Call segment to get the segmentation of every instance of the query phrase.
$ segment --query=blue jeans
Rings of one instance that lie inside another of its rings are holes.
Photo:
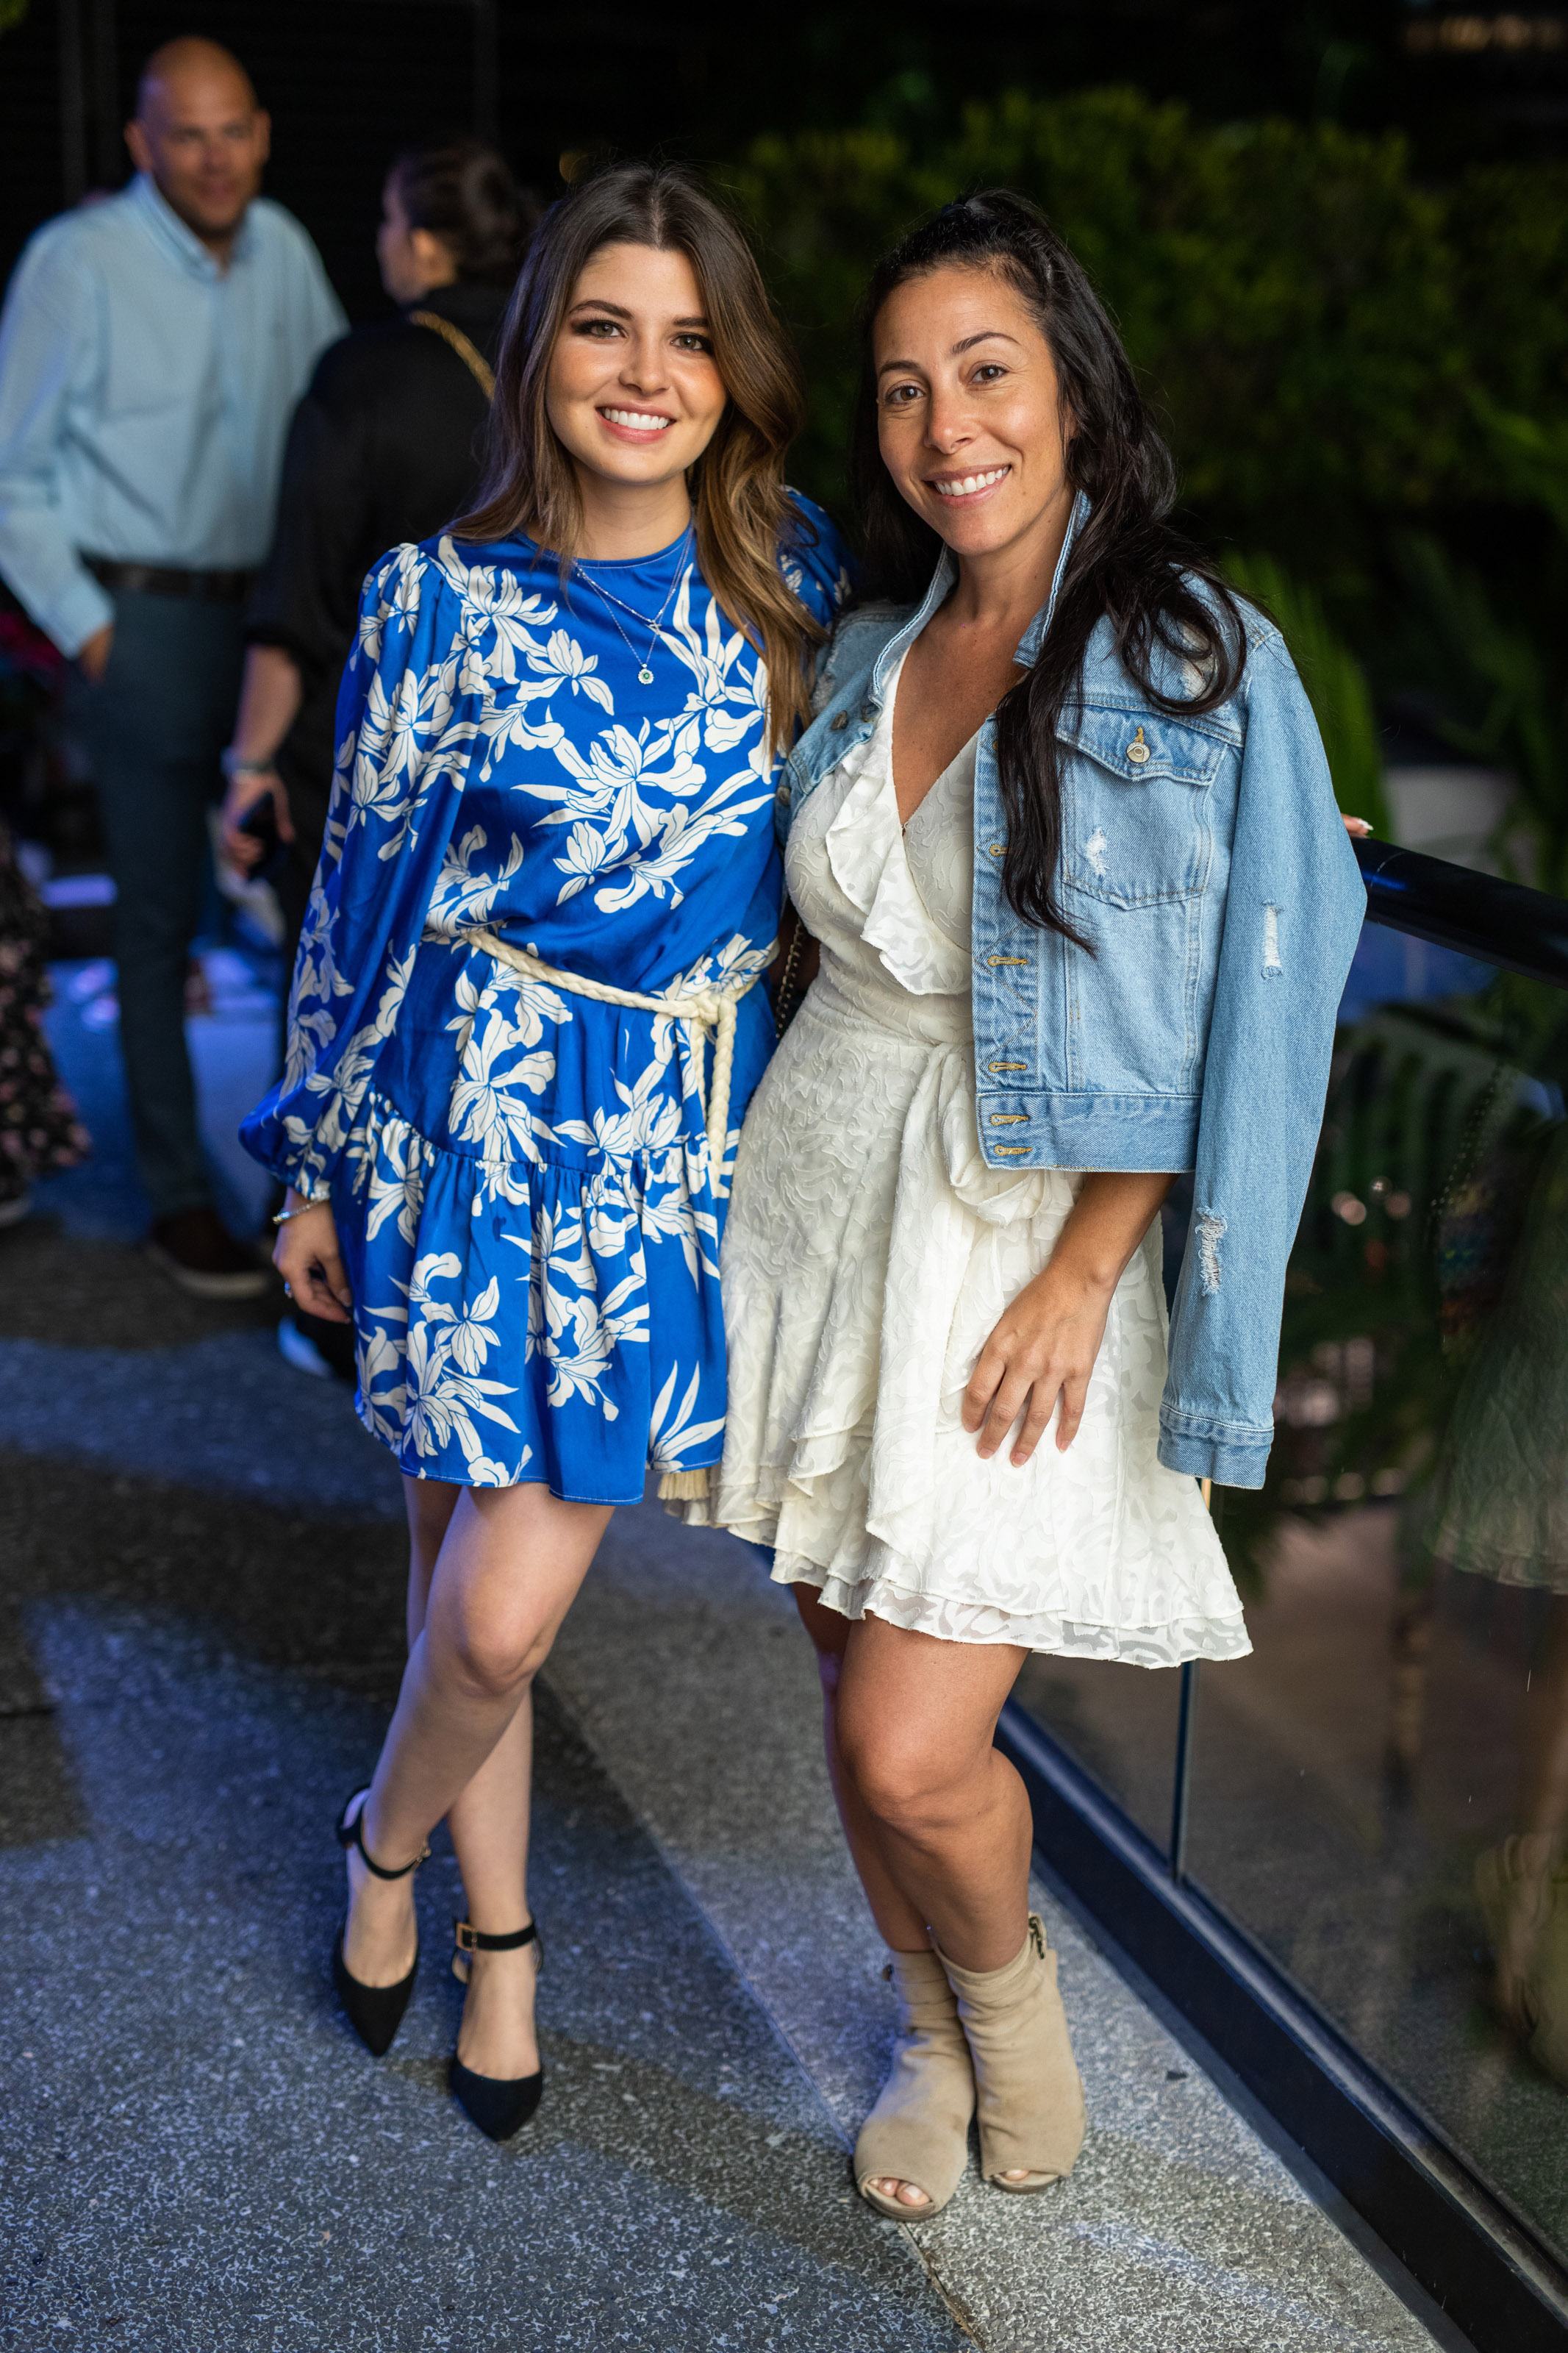
[[[106,675],[96,686],[79,680],[70,711],[90,760],[103,821],[110,871],[115,885],[114,944],[118,972],[121,1040],[140,1170],[156,1219],[210,1203],[213,1192],[198,1130],[195,1085],[184,1029],[187,957],[199,923],[208,854],[207,811],[222,793],[217,756],[232,733],[243,656],[242,606],[117,591],[114,641]]]

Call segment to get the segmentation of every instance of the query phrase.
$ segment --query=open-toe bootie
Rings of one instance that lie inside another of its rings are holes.
[[[369,1986],[349,1972],[344,1956],[347,1920],[346,1914],[332,1952],[333,1981],[342,2008],[359,2037],[374,2057],[383,2056],[395,2038],[411,1996],[418,1962],[417,1941],[413,1963],[405,1975],[393,1985]],[[427,1844],[412,1862],[395,1868],[385,1867],[371,1855],[364,1842],[361,1825],[368,1789],[356,1790],[345,1803],[336,1827],[337,1842],[345,1850],[355,1849],[371,1874],[379,1879],[392,1882],[411,1875],[430,1854]]]
[[[934,1952],[893,1952],[888,1972],[900,1994],[900,2018],[892,2069],[857,2140],[853,2160],[855,2181],[861,2196],[880,2211],[906,2222],[924,2219],[946,2205],[956,2189],[966,2161],[969,2128],[975,2106],[975,2080],[955,1998]],[[925,2192],[927,2203],[911,2206],[870,2186],[890,2177]]]
[[[1030,1914],[1025,1945],[1014,1960],[994,1972],[970,1971],[939,1957],[954,1996],[974,2072],[983,2172],[987,2180],[1014,2194],[1041,2191],[1068,2174],[1078,2156],[1085,2132],[1084,2099],[1057,1979],[1057,1955],[1047,1948],[1041,1921]]]
[[[500,2143],[510,2139],[531,2118],[541,2101],[544,2079],[542,2064],[530,2075],[510,2079],[490,2078],[469,2070],[454,2053],[449,2069],[449,2089],[473,2124],[491,2140]],[[472,1953],[510,1951],[535,1944],[537,1968],[542,1968],[542,1943],[534,1922],[517,1931],[495,1936],[476,1931],[468,1921],[457,1921],[455,1927],[454,1975],[466,1984],[469,1974]]]

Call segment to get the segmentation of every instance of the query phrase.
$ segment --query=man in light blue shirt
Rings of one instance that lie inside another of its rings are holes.
[[[15,272],[0,320],[0,575],[78,670],[77,715],[93,762],[114,881],[122,1041],[142,1170],[153,1207],[154,1251],[178,1282],[206,1295],[241,1295],[263,1285],[255,1257],[226,1234],[214,1211],[183,1028],[186,962],[201,904],[206,823],[237,693],[244,596],[269,543],[281,454],[290,415],[321,351],[346,325],[310,237],[282,207],[258,196],[269,128],[242,67],[216,44],[186,38],[158,51],[145,69],[127,140],[138,174],[122,195],[50,222],[32,239]]]

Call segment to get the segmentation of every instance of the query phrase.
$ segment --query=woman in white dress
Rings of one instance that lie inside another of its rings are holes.
[[[977,2104],[983,2175],[1007,2191],[1041,2190],[1070,2170],[1085,2128],[1082,2096],[1049,1952],[1027,1905],[1032,1820],[1023,1783],[993,1743],[998,1714],[1029,1651],[1163,1665],[1248,1650],[1239,1602],[1203,1499],[1185,1440],[1160,1441],[1167,1340],[1158,1208],[1190,1152],[1126,1145],[1053,1166],[1037,1096],[1001,1097],[977,1125],[975,1047],[983,979],[1033,962],[1086,1037],[1074,971],[1110,980],[1142,955],[1131,1004],[1184,991],[1150,928],[1070,893],[1074,786],[1054,774],[1075,707],[1108,696],[1134,787],[1165,758],[1170,711],[1192,720],[1200,762],[1213,754],[1205,826],[1224,833],[1238,797],[1241,674],[1262,663],[1302,741],[1317,742],[1279,640],[1169,530],[1170,471],[1111,328],[1078,265],[1029,206],[995,194],[948,207],[884,262],[871,290],[860,491],[871,568],[903,590],[941,561],[921,609],[868,607],[841,624],[793,771],[787,884],[821,965],[754,1098],[742,1137],[722,1262],[731,1382],[725,1453],[710,1498],[681,1508],[772,1548],[822,1662],[829,1762],[848,1844],[890,1956],[903,2018],[893,2071],[856,2147],[856,2181],[873,2205],[905,2219],[935,2211],[956,2189]],[[1354,871],[1317,752],[1298,794],[1326,874],[1321,989],[1294,1014],[1315,1133]],[[1188,999],[1212,998],[1224,891],[1184,899]],[[1149,839],[1121,849],[1115,812],[1087,829],[1089,866],[1158,851],[1159,805],[1138,807]],[[1109,1136],[1127,1110],[1102,1025],[1088,1081]],[[1034,1030],[1013,1059],[992,1049],[988,1072],[1025,1071]],[[1254,693],[1250,724],[1268,733],[1275,708]],[[977,843],[977,765],[988,812]]]

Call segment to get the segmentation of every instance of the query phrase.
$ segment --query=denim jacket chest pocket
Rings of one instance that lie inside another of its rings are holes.
[[[1070,891],[1126,910],[1194,897],[1205,887],[1211,853],[1210,791],[1227,747],[1223,739],[1151,711],[1114,704],[1087,705],[1065,714],[1059,734],[1062,816],[1062,874]]]

